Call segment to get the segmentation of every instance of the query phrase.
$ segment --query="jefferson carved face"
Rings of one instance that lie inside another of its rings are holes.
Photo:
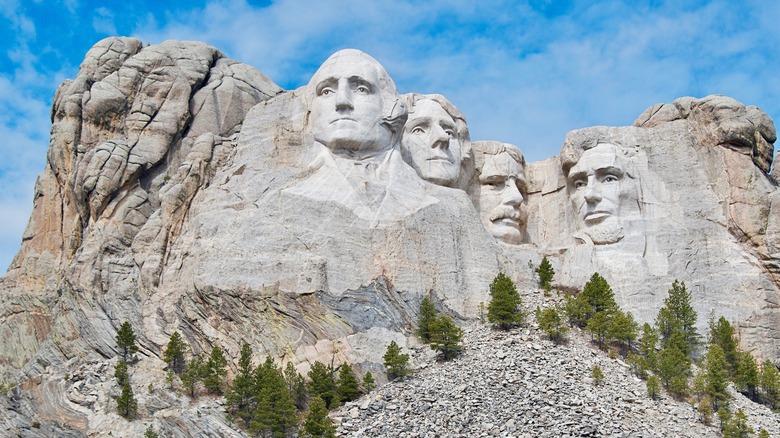
[[[374,60],[361,52],[353,50],[345,50],[336,53],[327,60],[315,74],[313,80],[314,94],[311,106],[310,124],[314,140],[333,150],[380,151],[391,147],[392,133],[386,125],[382,124],[384,104],[379,78],[379,71],[382,67]]]
[[[454,186],[460,174],[461,158],[461,146],[457,133],[456,124],[452,117],[435,100],[424,99],[416,102],[404,127],[401,143],[403,155],[421,178],[435,184],[446,186]]]
[[[579,222],[579,226],[596,244],[615,243],[623,237],[622,227],[620,223],[620,216],[621,204],[627,196],[625,185],[626,176],[625,170],[618,159],[616,145],[602,143],[593,148],[586,150],[578,161],[569,171],[567,185],[571,203]]]
[[[510,244],[518,244],[522,242],[525,232],[526,218],[522,208],[524,197],[523,193],[526,193],[526,180],[523,166],[507,152],[501,152],[494,155],[484,153],[484,163],[479,174],[480,190],[480,196],[479,201],[481,218],[487,230],[497,239]]]

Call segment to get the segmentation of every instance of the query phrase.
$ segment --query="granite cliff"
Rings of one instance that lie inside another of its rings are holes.
[[[381,373],[381,357],[390,339],[407,348],[417,344],[411,330],[421,298],[431,296],[439,307],[463,321],[476,317],[479,305],[488,301],[487,285],[500,270],[510,275],[522,290],[536,287],[532,266],[546,254],[558,272],[555,287],[575,291],[597,270],[610,281],[620,305],[650,323],[674,279],[684,280],[692,292],[702,332],[709,312],[725,316],[738,327],[742,346],[760,357],[780,361],[780,195],[777,166],[772,168],[776,132],[772,121],[760,110],[721,96],[686,98],[648,108],[631,127],[593,127],[568,133],[559,155],[539,163],[525,163],[519,148],[494,141],[470,141],[464,116],[441,95],[399,95],[389,75],[373,59],[357,51],[340,51],[323,64],[308,86],[285,92],[256,69],[226,58],[216,49],[201,43],[172,41],[146,47],[132,38],[108,38],[89,50],[76,78],[62,83],[54,98],[48,164],[35,183],[34,208],[19,252],[0,284],[0,378],[19,383],[13,405],[4,410],[2,420],[12,426],[36,418],[63,435],[95,434],[110,423],[111,389],[97,377],[116,356],[115,335],[122,322],[130,321],[139,337],[137,380],[164,386],[162,351],[173,331],[180,331],[195,355],[220,345],[234,364],[244,341],[252,345],[258,362],[266,355],[294,364],[303,374],[315,360],[354,363],[361,369]],[[175,402],[162,395],[148,397],[149,414],[169,418]],[[198,430],[194,410],[179,409],[183,430]],[[207,416],[214,432],[225,426],[219,416]]]

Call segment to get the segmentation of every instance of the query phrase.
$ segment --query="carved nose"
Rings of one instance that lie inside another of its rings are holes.
[[[602,197],[600,191],[589,185],[586,189],[585,192],[585,200],[589,203],[597,203],[601,201]]]
[[[435,126],[432,131],[431,146],[433,148],[448,149],[449,145],[449,135],[439,126]]]
[[[338,86],[336,93],[336,109],[353,109],[353,106],[351,93],[348,87]]]
[[[507,186],[504,192],[503,201],[504,204],[514,206],[519,206],[523,202],[524,198],[522,194],[516,185],[515,181],[511,180],[507,180]]]

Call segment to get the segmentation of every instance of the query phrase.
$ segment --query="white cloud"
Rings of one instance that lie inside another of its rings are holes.
[[[108,36],[117,35],[117,30],[115,22],[115,13],[104,7],[100,7],[94,10],[94,15],[92,19],[92,27],[98,34]]]

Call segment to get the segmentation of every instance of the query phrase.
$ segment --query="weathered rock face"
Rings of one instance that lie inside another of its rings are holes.
[[[307,86],[285,93],[257,70],[224,58],[216,49],[197,42],[169,42],[145,48],[135,39],[112,38],[99,42],[88,54],[76,79],[62,84],[55,98],[49,161],[36,186],[35,207],[20,251],[0,285],[0,374],[25,384],[31,396],[19,396],[13,414],[37,415],[56,431],[96,431],[116,419],[109,402],[84,398],[103,383],[79,378],[62,384],[62,374],[87,375],[116,356],[114,337],[121,322],[131,321],[142,347],[134,379],[164,386],[162,350],[173,332],[179,330],[197,355],[219,344],[234,361],[243,343],[249,343],[260,360],[265,355],[294,363],[303,374],[315,360],[353,363],[364,370],[381,371],[382,355],[390,339],[408,347],[420,299],[431,295],[438,307],[462,319],[473,318],[488,299],[488,285],[499,271],[507,272],[523,290],[536,284],[532,268],[545,253],[554,262],[559,287],[580,288],[595,270],[609,279],[620,303],[643,321],[651,321],[675,278],[687,282],[703,327],[710,309],[733,320],[745,345],[762,357],[780,359],[780,191],[770,173],[775,131],[771,121],[761,111],[722,97],[686,98],[647,110],[632,127],[590,128],[569,133],[560,155],[542,162],[526,164],[517,148],[497,142],[476,142],[472,153],[464,117],[443,98],[399,96],[387,72],[371,57],[353,50],[340,51],[327,61]],[[149,396],[149,414],[170,420],[175,414],[190,419],[180,423],[195,428],[192,415],[161,396]],[[422,153],[414,148],[454,148],[446,153]],[[406,128],[407,104],[418,111]],[[440,156],[448,162],[426,164]]]

